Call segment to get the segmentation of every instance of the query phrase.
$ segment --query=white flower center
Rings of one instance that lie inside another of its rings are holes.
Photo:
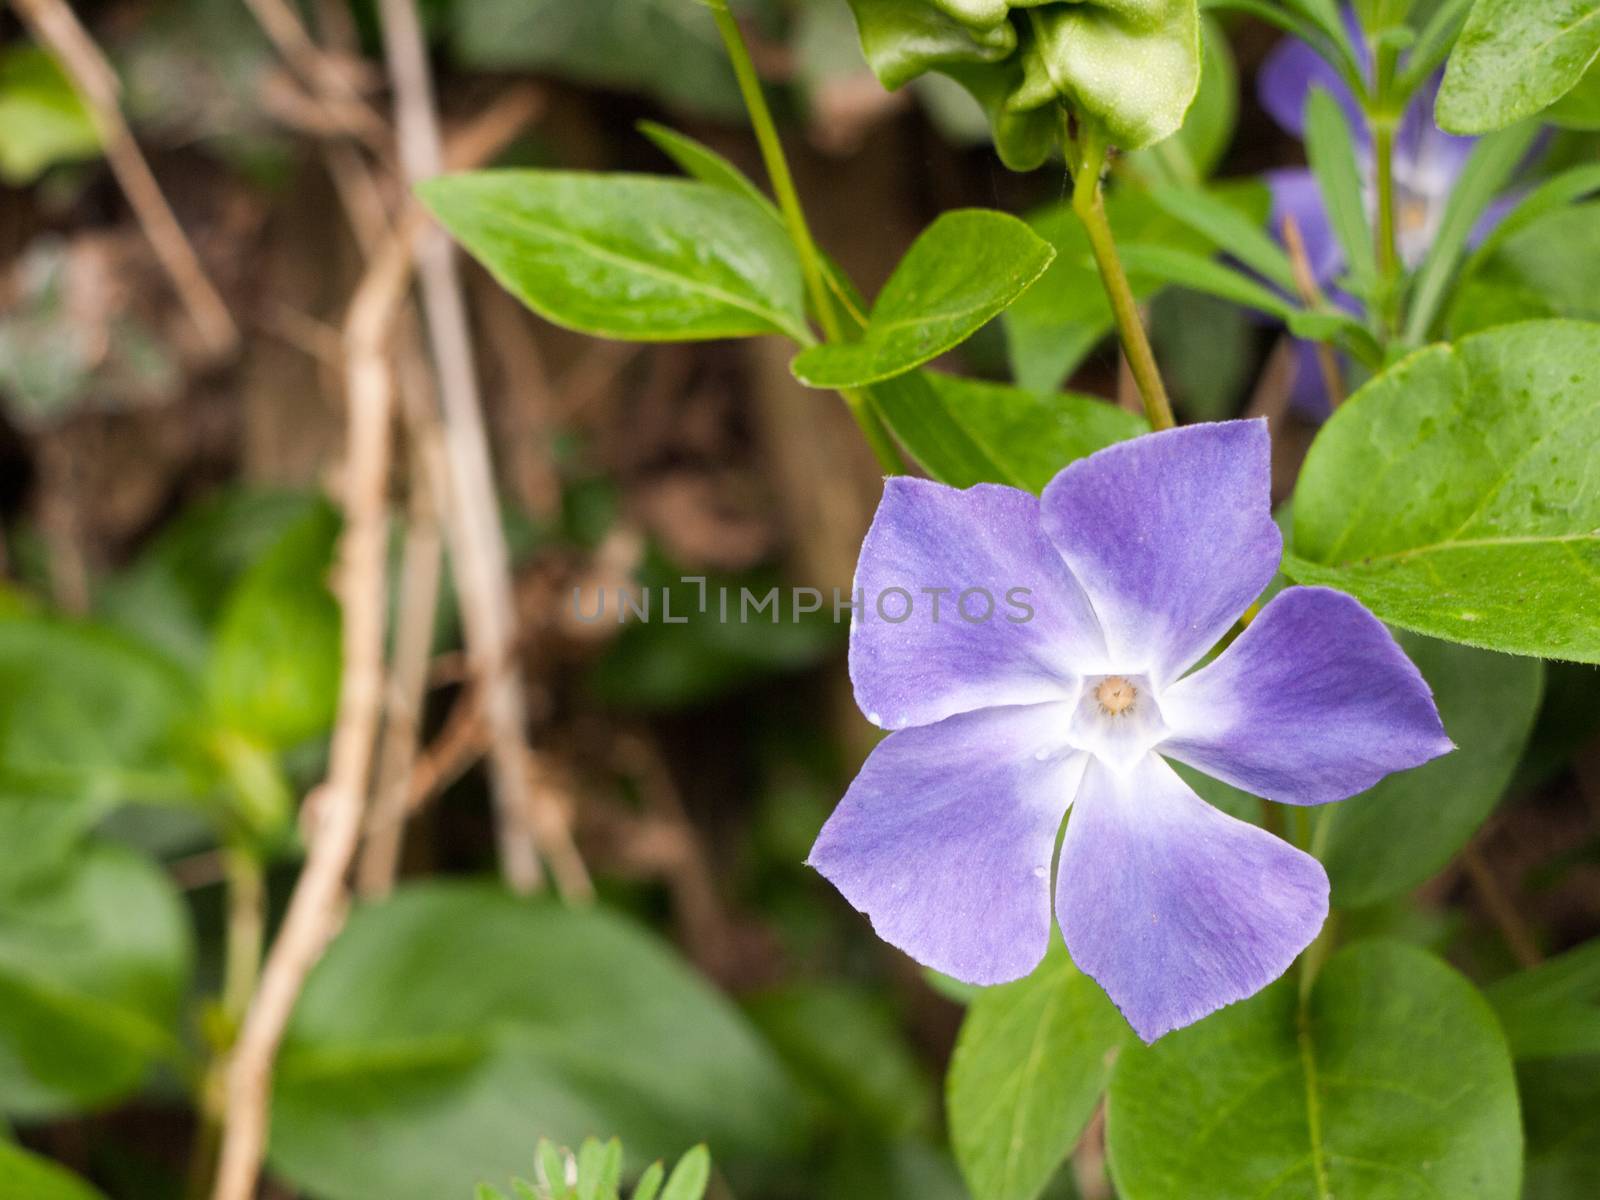
[[[1127,672],[1086,677],[1072,719],[1067,739],[1075,748],[1092,754],[1119,771],[1135,764],[1170,732],[1161,714],[1156,691],[1145,674]]]

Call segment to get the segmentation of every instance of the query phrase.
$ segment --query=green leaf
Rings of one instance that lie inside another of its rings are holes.
[[[1197,0],[1088,0],[1026,8],[1031,36],[1021,47],[1024,81],[1010,103],[1020,110],[1043,107],[1064,98],[1081,118],[1092,119],[1107,131],[1114,146],[1133,151],[1160,142],[1179,130],[1198,92],[1202,60]]]
[[[1600,1055],[1600,941],[1592,941],[1554,959],[1494,983],[1487,993],[1499,1016],[1513,1055],[1519,1061]]]
[[[1255,221],[1224,200],[1198,189],[1163,187],[1151,192],[1154,202],[1176,220],[1192,228],[1204,239],[1292,294],[1296,287],[1293,267],[1283,248]]]
[[[549,74],[586,84],[645,93],[677,110],[726,119],[743,118],[742,103],[717,32],[704,4],[679,0],[457,0],[437,10],[448,15],[450,46],[456,61],[481,71]],[[742,13],[770,7],[748,1],[735,5]]]
[[[1575,87],[1546,111],[1544,119],[1563,128],[1589,132],[1600,130],[1600,66],[1592,63]]]
[[[418,193],[441,223],[508,289],[532,309],[558,325],[598,336],[640,341],[703,340],[780,332],[808,344],[800,268],[785,236],[762,207],[745,196],[705,183],[647,176],[528,170],[495,170],[445,176],[420,185]]]
[[[1047,958],[1027,979],[981,991],[969,1007],[954,1050],[947,1081],[947,1101],[953,1149],[972,1193],[984,1200],[1035,1200],[1073,1149],[1101,1099],[1117,1049],[1126,1041],[1127,1025],[1098,985],[1075,968],[1063,947],[1053,939]]]
[[[1535,4],[1525,0],[1478,0],[1452,52],[1436,105],[1438,125],[1451,133],[1474,134],[1499,129],[1540,112],[1574,88],[1600,51],[1600,0],[1545,0]]]
[[[0,1200],[105,1200],[102,1194],[61,1166],[0,1139]]]
[[[56,163],[95,158],[100,152],[100,138],[91,114],[53,58],[35,46],[19,45],[0,52],[0,180],[15,188],[29,184]]]
[[[1396,94],[1410,97],[1431,77],[1453,48],[1475,0],[1439,0],[1417,34],[1417,39],[1406,56],[1396,81]]]
[[[1299,582],[1325,584],[1349,591],[1389,623],[1453,641],[1520,654],[1600,663],[1600,629],[1592,617],[1600,594],[1600,499],[1591,468],[1600,452],[1600,326],[1566,322],[1541,322],[1499,329],[1419,352],[1373,380],[1335,413],[1316,439],[1302,471],[1295,504],[1294,553],[1285,558],[1285,571]]]
[[[1558,208],[1496,240],[1490,255],[1477,264],[1465,285],[1457,291],[1448,316],[1448,327],[1457,336],[1520,320],[1554,317],[1600,320],[1600,298],[1593,285],[1600,268],[1600,201],[1567,208]]]
[[[923,370],[873,387],[871,394],[873,404],[896,437],[931,476],[954,487],[967,487],[980,482],[1002,483],[1038,493],[1067,463],[1149,429],[1143,418],[1091,396],[1045,394]]]
[[[933,1113],[930,1080],[907,1044],[892,1010],[873,994],[841,984],[796,984],[756,997],[745,1006],[752,1020],[803,1083],[809,1084],[823,1107],[854,1128],[868,1127],[890,1138],[931,1131]]]
[[[1305,137],[1307,156],[1315,174],[1333,232],[1344,254],[1355,289],[1363,296],[1371,291],[1377,278],[1374,238],[1367,216],[1363,185],[1358,172],[1354,140],[1342,107],[1325,88],[1314,88],[1307,102],[1305,113]]]
[[[725,157],[693,138],[655,122],[646,120],[638,123],[638,130],[691,178],[743,196],[768,213],[770,217],[781,225],[783,218],[777,207],[744,173]]]
[[[189,678],[166,658],[113,631],[90,623],[24,616],[0,620],[0,796],[5,792],[4,779],[23,780],[26,795],[54,796],[102,810],[134,799],[159,803],[195,800],[209,793],[210,779],[196,775],[187,741],[198,718],[198,697]]]
[[[1346,908],[1374,905],[1424,882],[1446,864],[1487,818],[1511,780],[1538,714],[1544,665],[1536,660],[1500,655],[1402,632],[1399,642],[1432,688],[1445,729],[1457,748],[1451,753],[1415,769],[1388,776],[1369,791],[1323,810],[1317,848],[1332,881],[1334,904]]]
[[[1451,968],[1419,950],[1394,943],[1362,941],[1336,954],[1319,974],[1301,1015],[1293,977],[1148,1047],[1131,1043],[1123,1050],[1111,1080],[1107,1118],[1108,1150],[1113,1177],[1124,1200],[1237,1200],[1242,1196],[1271,1196],[1280,1200],[1420,1200],[1517,1200],[1522,1148],[1516,1087],[1503,1037],[1487,1002]]]
[[[1244,273],[1188,250],[1162,245],[1131,243],[1118,248],[1126,269],[1160,279],[1164,282],[1215,296],[1287,321],[1300,310],[1294,303]]]
[[[337,705],[340,671],[340,610],[327,584],[339,529],[338,515],[325,504],[312,510],[247,571],[228,596],[219,618],[206,681],[213,719],[224,728],[268,747],[286,749],[325,732],[331,725]]]
[[[816,346],[801,352],[791,365],[796,378],[810,387],[834,389],[863,387],[907,372],[960,344],[1002,311],[1045,272],[1055,251],[1018,219],[990,210],[968,209],[943,214],[919,236],[881,290],[858,341]]]
[[[1518,1077],[1522,1095],[1527,1142],[1527,1171],[1522,1200],[1586,1200],[1600,1193],[1600,1055],[1553,1059],[1540,1059],[1518,1064]]]
[[[706,1146],[700,1144],[687,1152],[675,1167],[662,1193],[661,1200],[701,1200],[709,1184],[710,1164],[709,1152]]]
[[[530,1132],[572,1145],[596,1128],[619,1135],[636,1167],[702,1137],[730,1160],[791,1150],[800,1133],[801,1104],[786,1074],[739,1014],[650,934],[603,909],[575,910],[519,900],[487,887],[440,884],[403,889],[382,905],[358,909],[315,971],[294,1014],[279,1068],[273,1111],[272,1161],[279,1174],[327,1200],[430,1200],[466,1193],[477,1179],[510,1176],[525,1165]]]
[[[1494,199],[1504,189],[1532,145],[1538,129],[1530,124],[1504,130],[1483,139],[1474,147],[1448,201],[1437,232],[1417,276],[1406,326],[1406,339],[1413,345],[1421,344],[1431,331],[1467,241]]]
[[[1238,118],[1239,90],[1238,68],[1225,31],[1213,20],[1202,19],[1203,66],[1198,93],[1180,129],[1172,136],[1127,156],[1126,163],[1131,169],[1164,181],[1192,187],[1203,183],[1216,169],[1232,141]]]
[[[163,873],[130,851],[103,845],[79,851],[70,870],[24,892],[0,896],[0,1112],[33,1118],[77,1111],[111,1102],[137,1088],[154,1063],[176,1059],[179,1007],[189,976],[191,955],[187,918],[177,895]]]
[[[1588,163],[1569,168],[1545,181],[1527,193],[1481,242],[1462,273],[1469,276],[1494,255],[1505,241],[1540,221],[1551,213],[1600,190],[1600,164]]]

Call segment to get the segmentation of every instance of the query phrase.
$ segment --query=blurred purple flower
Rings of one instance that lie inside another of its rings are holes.
[[[1433,115],[1442,69],[1411,97],[1396,133],[1393,158],[1397,255],[1409,270],[1420,265],[1437,235],[1449,198],[1478,139],[1447,134],[1436,126]],[[1373,143],[1364,113],[1346,83],[1312,47],[1292,37],[1277,44],[1258,74],[1258,96],[1264,108],[1285,131],[1304,139],[1306,104],[1315,89],[1326,90],[1343,109],[1355,142],[1370,214],[1377,210]],[[1313,174],[1306,168],[1282,168],[1264,174],[1272,195],[1272,223],[1280,238],[1287,219],[1292,218],[1300,229],[1314,278],[1334,303],[1357,315],[1360,306],[1334,286],[1347,267]],[[1312,342],[1299,342],[1294,403],[1303,410],[1325,416],[1328,403]],[[1476,241],[1504,218],[1514,200],[1505,198],[1493,205],[1478,226]],[[1364,72],[1371,73],[1363,34],[1352,10],[1344,11]]]
[[[868,597],[892,590],[1029,588],[1033,619],[969,621],[961,609],[893,624],[867,613],[852,626],[849,664],[858,702],[874,723],[895,731],[876,748],[819,836],[808,860],[893,944],[927,966],[980,986],[1024,977],[1043,959],[1051,932],[1050,865],[1069,805],[1055,891],[1055,914],[1076,964],[1098,981],[1146,1042],[1254,993],[1283,973],[1323,925],[1330,886],[1320,863],[1269,833],[1210,807],[1168,766],[1168,757],[1282,804],[1313,805],[1342,799],[1450,750],[1427,684],[1382,625],[1351,597],[1325,588],[1292,587],[1275,598],[1216,660],[1186,675],[1274,578],[1282,539],[1269,514],[1269,442],[1264,421],[1238,421],[1160,432],[1108,448],[1063,470],[1039,497],[995,484],[960,490],[913,478],[891,478],[861,553],[854,586]]]

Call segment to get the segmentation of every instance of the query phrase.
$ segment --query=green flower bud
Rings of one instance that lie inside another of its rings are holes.
[[[852,0],[866,58],[884,85],[892,89],[929,70],[941,71],[964,85],[987,111],[1000,157],[1011,169],[1029,170],[1044,162],[1060,141],[1062,105],[1080,120],[1100,127],[1111,143],[1130,151],[1156,143],[1177,132],[1196,94],[1202,65],[1198,0]]]

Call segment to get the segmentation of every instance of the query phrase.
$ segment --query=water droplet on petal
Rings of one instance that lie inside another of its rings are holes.
[[[1036,866],[1033,870],[1034,877],[1043,878],[1047,875],[1047,868],[1043,866]]]
[[[867,713],[866,718],[872,725],[881,727],[882,723],[881,715],[875,711]]]

